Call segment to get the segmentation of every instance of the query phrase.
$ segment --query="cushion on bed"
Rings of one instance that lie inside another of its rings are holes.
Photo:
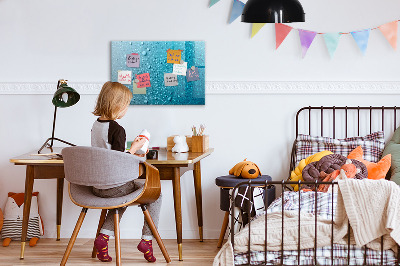
[[[363,137],[354,137],[342,139],[335,139],[327,137],[312,136],[308,135],[299,134],[296,140],[296,146],[295,150],[296,154],[295,162],[296,166],[301,160],[306,158],[311,155],[324,150],[329,150],[336,154],[340,154],[346,156],[353,150],[358,146],[362,147],[364,151],[364,159],[371,162],[377,162],[380,160],[384,147],[384,135],[383,131],[379,131],[370,134]]]
[[[383,157],[380,161],[376,163],[370,162],[366,160],[363,159],[363,151],[361,147],[362,146],[359,146],[353,150],[348,156],[349,159],[354,159],[360,161],[364,164],[365,164],[368,170],[368,179],[372,179],[376,180],[380,179],[384,179],[389,170],[389,169],[391,165],[391,154],[388,154]]]
[[[328,155],[322,158],[319,161],[308,164],[303,170],[302,174],[304,181],[313,182],[317,180],[322,182],[326,175],[326,174],[330,174],[336,170],[339,170],[345,164],[346,164],[349,159],[342,155],[338,154],[331,154],[333,155]],[[351,159],[351,164],[355,165],[356,168],[360,170],[358,172],[354,178],[358,179],[362,179],[367,178],[368,173],[367,168],[363,163],[355,159]],[[302,188],[307,188],[312,189],[315,187],[311,185],[303,185]],[[324,172],[325,174],[323,177],[320,172]]]
[[[400,127],[395,130],[395,131],[392,138],[387,144],[383,152],[383,156],[388,155],[386,154],[391,154],[391,167],[388,174],[390,178],[391,181],[393,181],[399,185],[400,185]]]

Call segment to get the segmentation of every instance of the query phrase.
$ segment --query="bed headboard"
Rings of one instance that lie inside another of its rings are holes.
[[[378,107],[372,106],[366,107],[356,106],[332,106],[328,107],[320,106],[318,107],[312,106],[300,108],[296,115],[296,137],[300,134],[305,134],[317,136],[323,136],[335,138],[344,138],[348,137],[361,136],[377,131],[383,131],[386,140],[390,138],[392,134],[398,125],[397,117],[399,117],[396,112],[400,111],[400,107],[393,106],[389,107],[384,106]],[[294,142],[291,157],[290,172],[296,167],[295,162],[295,144]]]

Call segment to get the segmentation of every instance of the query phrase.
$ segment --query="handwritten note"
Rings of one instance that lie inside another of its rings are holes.
[[[187,69],[186,77],[188,82],[192,81],[196,81],[200,79],[199,74],[198,68],[197,67],[193,67],[189,69]]]
[[[168,49],[167,52],[167,63],[180,64],[181,60],[181,50],[174,50]]]
[[[138,68],[140,67],[140,55],[136,53],[134,53],[126,55],[126,63],[127,67]]]
[[[177,75],[182,75],[186,76],[187,66],[187,62],[183,62],[182,64],[174,64],[173,67],[173,73]]]
[[[132,82],[132,71],[124,71],[120,70],[119,72],[118,70],[118,82],[122,84],[131,84]]]
[[[164,82],[165,86],[177,86],[178,84],[178,82],[177,75],[172,73],[164,73]]]
[[[137,84],[137,88],[150,87],[151,87],[150,77],[149,73],[144,73],[142,74],[136,75],[136,79],[140,80],[139,81]]]

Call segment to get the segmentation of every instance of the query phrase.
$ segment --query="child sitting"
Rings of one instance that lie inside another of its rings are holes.
[[[132,97],[132,93],[127,87],[117,82],[106,82],[103,86],[97,100],[96,106],[93,114],[100,117],[93,124],[91,132],[91,146],[98,147],[125,152],[125,148],[126,136],[124,128],[114,120],[121,119],[126,113]],[[108,245],[109,237],[114,235],[114,222],[113,216],[116,210],[108,210],[106,218],[99,235],[94,242],[95,247],[97,250],[97,256],[99,260],[107,262],[112,260],[108,253]],[[145,184],[135,181],[136,176],[132,176],[132,181],[118,186],[102,187],[93,187],[92,191],[94,195],[105,198],[120,197],[142,188]],[[151,263],[157,261],[153,254],[152,243],[152,233],[148,224],[145,220],[142,232],[142,239],[137,247],[139,251],[144,252],[144,258]],[[161,195],[156,201],[150,204],[147,204],[147,208],[151,215],[156,226],[158,226],[159,216],[162,199]],[[128,152],[134,155],[142,158],[145,154],[139,155],[135,153],[146,143],[146,138],[136,138],[133,142]],[[118,209],[120,220],[127,207],[125,207]]]

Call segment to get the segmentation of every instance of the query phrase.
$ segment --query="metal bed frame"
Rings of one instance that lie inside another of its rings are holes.
[[[365,107],[347,107],[338,107],[334,106],[330,107],[302,107],[296,114],[296,139],[299,134],[299,126],[300,114],[304,111],[308,111],[308,134],[311,135],[312,128],[311,123],[312,118],[311,114],[313,110],[319,111],[320,119],[320,136],[324,136],[324,110],[330,110],[332,120],[333,138],[336,138],[336,112],[344,112],[344,121],[340,122],[344,123],[345,137],[348,137],[349,113],[356,112],[357,118],[357,136],[360,136],[360,113],[365,111],[369,112],[369,130],[372,134],[373,116],[376,112],[381,112],[381,130],[384,131],[385,127],[385,115],[386,111],[393,112],[393,130],[396,129],[397,112],[400,108],[396,107],[371,107],[373,106]],[[313,182],[295,181],[253,181],[251,180],[243,182],[235,186],[231,195],[235,195],[236,190],[240,187],[247,186],[263,188],[265,192],[266,198],[268,198],[268,187],[272,185],[281,186],[282,194],[287,190],[291,190],[288,185],[297,184],[300,188],[300,184],[315,185],[314,191],[317,192],[318,186],[326,184],[332,185],[332,189],[338,184],[336,181],[328,182],[323,182],[317,181]],[[265,201],[265,238],[264,261],[258,265],[272,265],[267,263],[267,234],[268,230],[267,207],[267,201]],[[230,241],[234,249],[234,219],[235,215],[234,200],[232,196],[231,205],[231,224]],[[331,226],[332,230],[331,245],[331,256],[332,266],[334,261],[333,238],[333,230],[334,218],[333,214],[334,208],[334,193],[332,193],[332,217]],[[313,264],[306,265],[318,265],[316,253],[317,243],[317,215],[315,215],[315,231]],[[251,251],[250,247],[251,239],[251,220],[250,218],[248,223],[249,231],[249,239],[247,251],[247,265],[251,265]],[[280,257],[280,265],[283,265],[284,237],[284,219],[282,215],[282,231]],[[291,171],[296,168],[295,161],[296,156],[295,152],[296,140],[293,145],[291,156],[289,177]],[[350,226],[349,224],[347,238],[347,265],[350,265]],[[298,236],[297,265],[305,265],[300,263],[300,256],[301,252],[300,245],[301,239],[299,230]],[[383,256],[383,235],[381,238],[381,250],[380,265],[384,265]],[[397,245],[398,251],[395,265],[400,265],[400,246]],[[367,261],[366,246],[363,246],[364,252],[364,261],[363,265],[367,265]],[[317,213],[317,201],[318,203],[317,193],[315,193],[315,213]],[[300,228],[300,203],[298,212],[299,216],[298,225]],[[282,212],[284,212],[284,197],[282,197]],[[299,189],[299,202],[301,202],[301,193]],[[250,188],[250,199],[253,192]]]

